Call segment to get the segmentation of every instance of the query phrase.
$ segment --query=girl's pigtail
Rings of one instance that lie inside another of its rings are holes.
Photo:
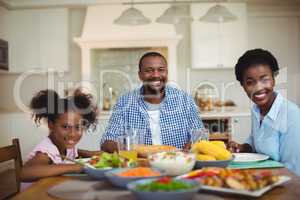
[[[98,109],[92,95],[84,93],[79,90],[75,90],[73,98],[74,98],[74,104],[76,108],[81,114],[83,118],[85,127],[89,129],[92,125],[92,128],[96,128],[97,123]]]
[[[39,125],[41,119],[47,119],[49,123],[49,121],[54,122],[54,120],[57,114],[59,95],[53,90],[42,90],[36,94],[32,99],[30,103],[30,107],[32,111],[32,117],[36,124]]]

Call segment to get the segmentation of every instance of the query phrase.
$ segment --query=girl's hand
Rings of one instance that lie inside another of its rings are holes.
[[[74,164],[73,170],[74,168],[74,173],[81,173],[83,170],[83,165],[78,164]]]

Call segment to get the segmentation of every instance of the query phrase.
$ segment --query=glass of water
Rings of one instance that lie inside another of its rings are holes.
[[[197,142],[197,141],[204,140],[209,141],[209,130],[205,128],[200,128],[198,129],[192,129],[191,132],[191,141],[190,139],[191,144],[193,144]]]

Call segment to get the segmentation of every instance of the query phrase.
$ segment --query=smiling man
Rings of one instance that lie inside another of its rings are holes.
[[[185,147],[190,141],[190,136],[191,130],[202,128],[203,126],[198,110],[191,96],[180,90],[167,85],[168,69],[166,59],[160,53],[154,52],[148,52],[141,57],[139,63],[139,70],[138,74],[140,79],[143,83],[141,87],[121,97],[115,106],[107,127],[101,142],[101,146],[102,150],[110,152],[117,150],[117,137],[123,135],[129,131],[135,130],[143,140],[143,144],[161,144],[174,146],[181,149]]]

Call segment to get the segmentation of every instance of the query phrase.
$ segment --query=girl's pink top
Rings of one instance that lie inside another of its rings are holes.
[[[56,145],[51,141],[49,137],[46,137],[30,152],[27,158],[27,160],[29,160],[33,158],[38,152],[47,154],[49,158],[53,161],[54,164],[57,164],[68,163],[69,161],[61,159],[60,153]],[[77,158],[78,156],[78,149],[75,147],[68,149],[67,148],[66,157],[73,160]]]
[[[38,152],[47,154],[49,158],[53,161],[54,164],[56,164],[71,163],[67,160],[62,160],[62,158],[60,156],[59,150],[55,144],[53,144],[49,137],[46,137],[30,152],[27,158],[27,160],[29,160],[33,158]],[[78,157],[78,149],[75,147],[74,147],[70,149],[67,149],[66,157],[73,160]],[[21,191],[23,191],[27,188],[33,183],[31,182],[21,182]]]

